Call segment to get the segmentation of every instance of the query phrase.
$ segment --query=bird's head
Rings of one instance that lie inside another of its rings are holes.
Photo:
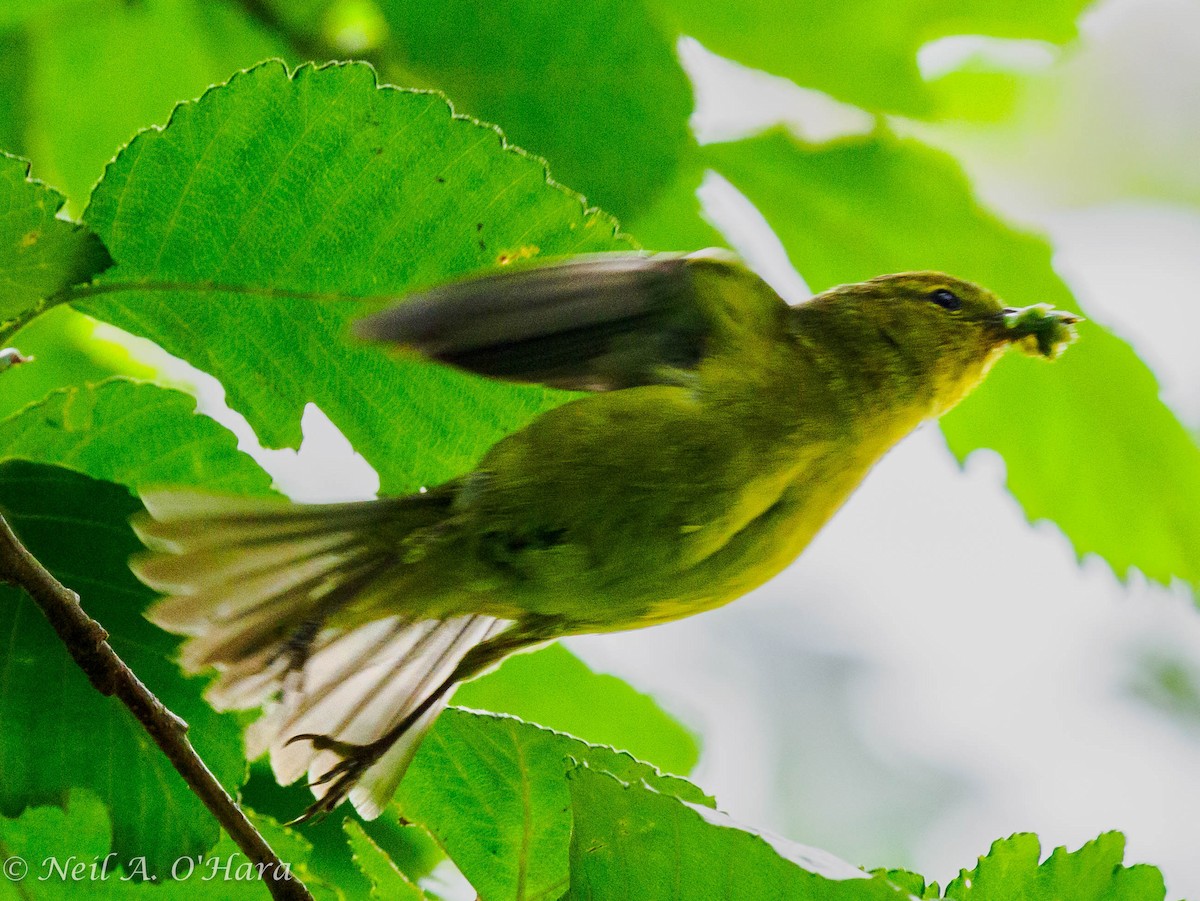
[[[819,295],[810,302],[835,314],[842,328],[850,328],[869,350],[863,359],[877,358],[881,362],[879,376],[906,384],[926,400],[931,415],[940,415],[966,396],[1009,345],[1031,355],[1054,359],[1076,338],[1074,327],[1081,317],[1040,304],[1019,309],[1005,306],[997,296],[983,287],[939,272],[921,271],[885,275],[861,283],[839,286]]]

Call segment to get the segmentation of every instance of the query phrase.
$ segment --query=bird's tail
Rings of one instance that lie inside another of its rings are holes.
[[[381,595],[396,592],[406,539],[437,528],[449,512],[451,493],[435,490],[424,494],[358,503],[307,505],[170,492],[142,495],[148,512],[135,518],[134,528],[150,550],[131,561],[132,570],[148,585],[168,595],[147,611],[148,618],[166,630],[189,636],[181,650],[181,662],[189,672],[214,667],[219,674],[205,695],[219,709],[265,706],[265,714],[247,729],[246,748],[250,760],[269,750],[276,778],[284,785],[307,773],[318,801],[314,808],[327,811],[347,796],[364,818],[376,817],[393,794],[420,741],[450,695],[446,688],[470,651],[508,625],[489,616],[464,615],[438,620],[399,597],[380,603]],[[339,612],[368,606],[385,616],[363,623]]]

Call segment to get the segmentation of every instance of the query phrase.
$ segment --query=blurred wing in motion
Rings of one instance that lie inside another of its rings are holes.
[[[715,289],[717,279],[735,287],[739,298],[769,296],[782,307],[783,303],[764,282],[724,251],[710,250],[688,255],[597,254],[544,265],[510,270],[437,287],[357,323],[359,337],[402,345],[434,359],[483,375],[518,382],[536,382],[567,389],[601,391],[653,384],[675,384],[701,363],[725,324],[722,291]]]

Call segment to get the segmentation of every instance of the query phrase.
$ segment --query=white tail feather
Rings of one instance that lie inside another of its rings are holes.
[[[315,750],[307,740],[287,744],[293,735],[315,733],[353,744],[366,744],[380,739],[437,691],[471,649],[503,625],[490,617],[466,616],[444,621],[427,621],[406,625],[394,619],[376,622],[343,635],[311,655],[302,675],[303,688],[286,692],[283,700],[247,732],[248,755],[268,748],[275,777],[285,785],[305,774],[315,783],[342,758],[331,750]],[[448,691],[376,762],[363,773],[350,797],[362,817],[374,818],[391,797],[425,733],[449,698]],[[377,647],[366,664],[357,655],[365,641]],[[313,793],[322,798],[329,786],[315,784]],[[386,641],[379,645],[381,625],[387,626]]]
[[[307,739],[289,742],[296,735],[315,735],[349,745],[364,745],[395,736],[396,741],[363,770],[351,788],[343,782],[332,799],[337,801],[347,789],[354,807],[366,818],[377,816],[396,789],[423,736],[447,701],[445,685],[470,650],[509,624],[486,616],[464,615],[442,620],[420,616],[419,608],[347,628],[321,626],[329,617],[387,582],[384,577],[402,565],[399,546],[383,548],[373,536],[381,521],[419,528],[435,522],[441,508],[434,499],[309,506],[220,498],[184,493],[155,493],[144,498],[149,515],[138,517],[134,526],[151,551],[131,561],[135,572],[151,587],[172,592],[146,612],[161,627],[190,636],[181,648],[181,663],[193,672],[213,665],[219,673],[206,695],[217,709],[264,707],[264,715],[246,729],[246,751],[250,760],[268,751],[276,778],[285,785],[307,774],[319,800],[334,786],[321,780],[345,755]],[[413,715],[417,719],[397,737],[392,734]],[[393,610],[406,610],[404,599],[397,598]]]

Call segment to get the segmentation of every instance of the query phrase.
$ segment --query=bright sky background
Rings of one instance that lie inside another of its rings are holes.
[[[751,597],[707,615],[634,633],[573,639],[567,643],[586,660],[647,690],[702,736],[704,753],[695,778],[733,817],[868,866],[907,866],[943,884],[1000,838],[1020,830],[1040,833],[1045,853],[1060,843],[1074,848],[1109,828],[1128,835],[1127,862],[1147,861],[1164,869],[1170,897],[1200,896],[1195,824],[1200,804],[1200,729],[1174,719],[1136,695],[1151,658],[1180,659],[1200,671],[1200,616],[1187,592],[1135,584],[1122,588],[1099,560],[1078,567],[1068,541],[1050,524],[1031,527],[1003,488],[1003,461],[979,452],[960,470],[934,426],[917,432],[889,455],[795,566]],[[1055,263],[1090,315],[1131,340],[1160,376],[1166,398],[1189,425],[1200,426],[1200,355],[1194,350],[1200,321],[1200,177],[1195,162],[1200,132],[1200,7],[1186,0],[1110,0],[1085,17],[1083,45],[1064,55],[1036,43],[953,39],[925,49],[920,61],[932,75],[979,53],[999,64],[1042,71],[1048,80],[1004,127],[920,127],[921,136],[951,149],[965,161],[984,199],[1009,218],[1050,235],[1058,250]],[[870,129],[870,117],[821,95],[714,58],[685,41],[680,49],[698,85],[697,133],[705,140],[725,139],[782,120],[812,141]],[[378,479],[317,410],[309,407],[302,451],[253,451],[287,491],[305,501],[373,496]],[[807,288],[751,205],[715,176],[701,190],[711,217],[748,260],[792,300],[806,296]],[[252,449],[253,435],[220,403],[221,388],[198,373],[203,409],[235,428]]]

